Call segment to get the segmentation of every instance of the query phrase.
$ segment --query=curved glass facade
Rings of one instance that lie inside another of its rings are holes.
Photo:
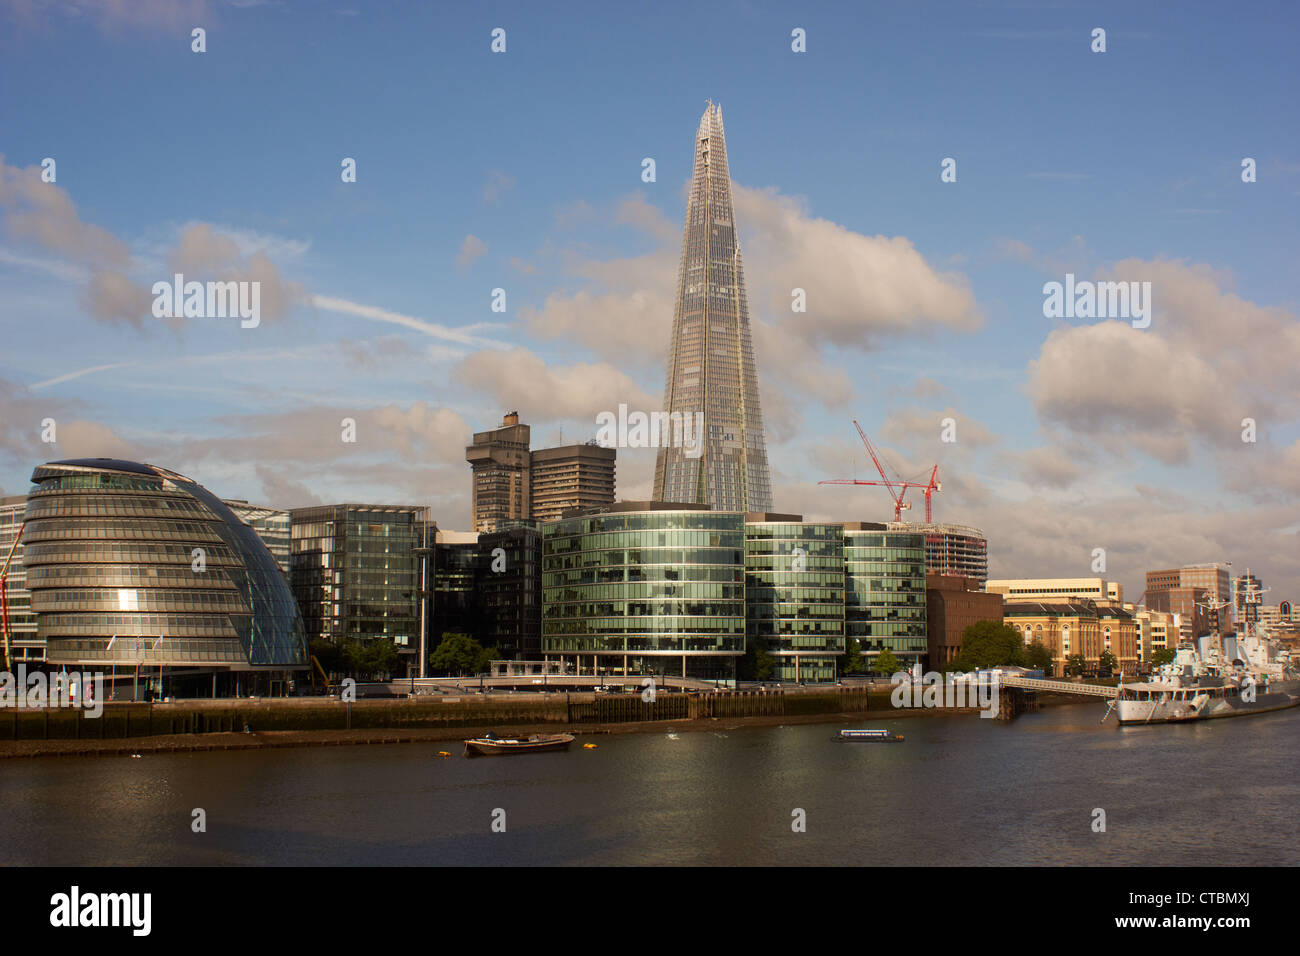
[[[840,524],[777,522],[750,522],[745,525],[747,639],[763,641],[776,661],[776,677],[786,680],[826,681],[835,679],[836,657],[844,652],[845,600],[844,527]]]
[[[845,615],[847,636],[858,639],[864,657],[872,659],[885,649],[891,650],[905,668],[909,668],[927,654],[925,571],[925,534],[845,529],[844,534],[844,556],[846,576]]]
[[[215,496],[186,477],[153,466],[102,458],[50,463],[34,469],[26,513],[25,562],[39,633],[46,643],[48,661],[57,664],[134,664],[243,670],[253,668],[301,669],[307,662],[302,619],[281,569],[259,536]]]
[[[563,519],[542,525],[543,655],[571,660],[585,673],[594,668],[623,674],[670,673],[714,679],[734,677],[735,661],[745,650],[745,573],[744,514],[736,512],[654,510],[617,512]]]

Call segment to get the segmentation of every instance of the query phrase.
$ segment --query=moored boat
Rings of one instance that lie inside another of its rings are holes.
[[[465,748],[465,756],[485,756],[567,750],[575,738],[573,734],[533,734],[526,737],[501,738],[489,733],[482,737],[464,740]]]
[[[895,734],[891,731],[884,729],[842,729],[840,733],[840,739],[848,741],[863,742],[903,742],[906,737],[902,734]]]
[[[1115,706],[1120,725],[1185,722],[1265,713],[1300,706],[1300,681],[1287,651],[1280,651],[1257,626],[1241,640],[1234,642],[1230,651],[1215,646],[1205,658],[1192,641],[1180,642],[1173,661],[1157,670],[1146,682],[1120,683]]]

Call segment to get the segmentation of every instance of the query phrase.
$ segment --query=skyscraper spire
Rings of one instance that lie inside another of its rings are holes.
[[[696,413],[703,413],[704,436],[701,448],[660,447],[656,464],[654,494],[657,501],[710,504],[715,510],[771,511],[771,489],[740,251],[736,230],[721,108],[710,101],[700,122],[695,143],[694,168],[686,216],[663,410],[696,422]]]

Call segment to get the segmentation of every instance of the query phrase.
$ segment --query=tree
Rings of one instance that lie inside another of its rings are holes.
[[[1053,661],[1051,653],[1041,642],[1035,641],[1024,650],[1025,666],[1029,668],[1037,668],[1042,670],[1044,676],[1051,676],[1053,672]]]
[[[1119,663],[1117,657],[1109,651],[1103,651],[1099,657],[1098,664],[1098,672],[1099,676],[1108,676],[1118,669]]]
[[[361,672],[366,676],[370,677],[380,674],[390,676],[398,663],[399,653],[392,641],[386,638],[377,638],[363,646],[360,656]]]
[[[1151,656],[1150,661],[1153,667],[1157,667],[1172,663],[1176,655],[1174,650],[1166,647],[1155,650]]]
[[[1086,661],[1082,654],[1074,654],[1067,658],[1066,665],[1066,673],[1071,676],[1077,676],[1082,674],[1086,667]]]
[[[1021,635],[1015,628],[995,620],[977,621],[963,630],[961,641],[961,650],[948,669],[961,670],[985,669],[1005,664],[1023,666],[1027,661],[1026,650]]]
[[[765,681],[771,679],[775,669],[775,662],[767,647],[765,639],[758,636],[749,636],[746,640],[745,654],[741,659],[738,666],[738,677],[743,680],[756,681]]]
[[[841,674],[850,673],[858,673],[864,670],[864,661],[859,641],[852,636],[846,639],[846,653],[840,658],[841,668]]]
[[[484,672],[491,654],[475,640],[466,634],[448,632],[443,634],[441,642],[430,656],[429,660],[430,668],[435,672],[450,676],[461,676]]]
[[[339,647],[330,641],[315,637],[310,643],[310,654],[315,657],[326,674],[339,673],[343,667],[343,658]]]
[[[873,670],[889,675],[896,673],[902,667],[899,661],[890,649],[887,648],[879,652],[874,663]]]

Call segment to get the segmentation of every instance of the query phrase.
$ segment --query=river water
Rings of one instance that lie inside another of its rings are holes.
[[[835,739],[838,723],[747,729],[723,719],[712,732],[580,736],[571,752],[469,760],[451,743],[107,757],[0,760],[0,864],[601,865],[1087,865],[1300,864],[1300,711],[1174,726],[1116,728],[1113,717],[1101,727],[1102,704],[1047,708],[1006,723],[969,716],[915,718],[850,724],[894,729],[907,735],[902,744],[845,744]],[[193,809],[206,813],[206,832],[192,832]],[[1096,808],[1104,809],[1106,832],[1093,832]],[[803,810],[805,832],[793,832],[794,810]]]

